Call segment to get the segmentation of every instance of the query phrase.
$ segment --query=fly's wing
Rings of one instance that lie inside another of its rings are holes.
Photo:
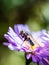
[[[44,47],[46,45],[42,42],[44,41],[41,37],[41,36],[44,37],[43,35],[45,31],[46,30],[41,30],[43,31],[33,32],[32,33],[32,37],[35,39],[36,43],[34,44],[38,44],[42,47]]]

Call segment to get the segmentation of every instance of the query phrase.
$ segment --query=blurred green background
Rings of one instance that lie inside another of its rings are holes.
[[[29,26],[30,30],[35,31],[41,30],[44,29],[49,30],[49,0],[0,0],[0,65],[26,65],[26,63],[25,54],[22,52],[12,51],[10,50],[6,47],[1,44],[6,41],[4,37],[4,34],[8,31],[8,27],[10,26],[13,27],[15,23],[16,24],[27,24]],[[30,63],[30,65],[35,65],[37,64]]]

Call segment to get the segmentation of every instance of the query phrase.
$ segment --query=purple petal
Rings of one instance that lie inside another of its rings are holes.
[[[27,25],[18,24],[14,26],[14,29],[17,34],[17,32],[20,33],[20,31],[30,32],[30,31]]]
[[[23,42],[23,40],[13,31],[11,27],[9,27],[9,31],[8,34],[10,37],[10,39],[11,37],[13,41],[17,44],[17,43],[22,44]]]
[[[42,59],[42,64],[45,65],[49,65],[49,64],[46,60]],[[48,58],[47,60],[49,61]]]
[[[8,46],[9,43],[8,42],[4,42],[3,45]]]
[[[30,59],[32,55],[31,54],[27,54],[26,57],[28,59]]]
[[[39,60],[38,56],[34,55],[32,55],[32,58],[33,62],[39,62]]]

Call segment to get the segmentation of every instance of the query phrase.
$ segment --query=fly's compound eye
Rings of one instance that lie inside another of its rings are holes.
[[[21,31],[20,34],[25,42],[26,38],[27,40],[27,34],[25,32]]]

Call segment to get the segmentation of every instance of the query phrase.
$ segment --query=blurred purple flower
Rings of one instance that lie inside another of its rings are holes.
[[[14,26],[14,31],[10,26],[8,31],[7,34],[4,34],[4,37],[9,41],[7,42],[2,43],[7,46],[8,46],[9,49],[12,50],[22,51],[26,53],[26,55],[27,59],[32,58],[32,61],[38,63],[40,65],[49,65],[49,32],[46,32],[46,30],[44,30],[36,32],[30,32],[30,31],[27,25],[24,25],[20,24],[22,25],[19,24]]]
[[[20,24],[14,26],[14,31],[10,26],[8,31],[7,34],[4,34],[4,37],[8,40],[8,44],[7,42],[2,43],[7,46],[8,46],[9,49],[14,50],[18,50],[22,49],[22,47],[24,40],[23,40],[21,35],[20,34],[21,31],[30,32],[30,30],[29,30],[27,25],[21,25],[23,24],[19,25]]]

